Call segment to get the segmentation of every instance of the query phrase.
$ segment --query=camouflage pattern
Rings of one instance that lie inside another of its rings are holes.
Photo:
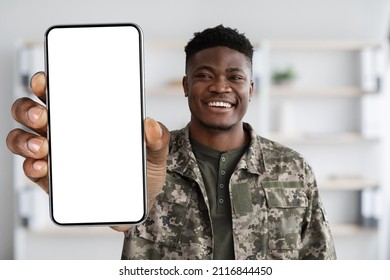
[[[335,259],[336,255],[327,219],[320,200],[314,175],[310,167],[298,152],[256,135],[248,124],[244,124],[246,129],[251,132],[251,143],[248,151],[244,154],[231,178],[229,188],[231,197],[234,249],[236,259]],[[190,144],[188,126],[182,130],[171,132],[170,153],[167,163],[167,179],[162,191],[158,196],[145,222],[130,229],[125,234],[122,259],[213,259],[213,236],[206,192],[202,177]]]

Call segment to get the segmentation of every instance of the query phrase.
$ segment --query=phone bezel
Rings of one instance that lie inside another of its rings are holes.
[[[51,220],[57,225],[62,226],[96,226],[111,225],[109,226],[132,224],[138,224],[142,222],[147,218],[147,169],[146,150],[144,138],[144,129],[145,109],[146,105],[145,100],[144,69],[144,45],[143,32],[139,25],[132,23],[106,23],[104,24],[74,24],[54,25],[48,28],[45,33],[44,38],[45,69],[47,82],[46,95],[46,99],[48,114],[47,136],[49,144],[48,167],[49,197],[49,208]],[[141,117],[140,115],[142,140],[142,152],[143,202],[143,216],[138,220],[134,221],[130,220],[120,221],[85,222],[71,222],[63,223],[56,220],[53,210],[53,187],[51,151],[51,141],[50,134],[51,136],[50,99],[50,62],[48,57],[49,45],[49,41],[48,39],[50,32],[56,29],[85,28],[98,28],[100,27],[132,27],[136,29],[139,36],[139,55],[140,87]]]

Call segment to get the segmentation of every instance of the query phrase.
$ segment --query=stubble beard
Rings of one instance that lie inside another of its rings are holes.
[[[206,122],[198,118],[196,118],[197,122],[206,130],[212,132],[226,132],[232,129],[238,123],[228,124],[218,124]]]

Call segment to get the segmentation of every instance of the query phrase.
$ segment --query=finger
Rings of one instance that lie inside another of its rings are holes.
[[[8,135],[6,141],[7,146],[10,151],[14,153],[22,156],[26,158],[41,159],[46,158],[48,154],[48,143],[46,138],[27,132],[21,129],[13,129]]]
[[[31,158],[27,158],[24,162],[23,165],[23,169],[26,176],[32,181],[38,184],[44,191],[48,193],[48,178],[47,176],[48,172],[48,168],[47,161],[45,160],[36,160]]]
[[[144,124],[145,132],[145,136],[147,151],[147,174],[148,196],[148,210],[150,210],[153,205],[155,198],[161,190],[164,184],[166,175],[166,162],[169,149],[169,143],[170,135],[168,129],[162,124],[157,122],[151,118],[147,118]]]
[[[148,117],[145,121],[145,136],[147,149],[148,153],[147,154],[148,160],[155,163],[164,162],[168,153],[169,147],[168,149],[170,134],[167,128],[162,124]]]
[[[34,74],[30,81],[30,84],[32,91],[42,102],[46,103],[46,75],[45,73],[41,71]]]
[[[46,136],[47,128],[47,111],[45,107],[30,99],[25,97],[19,99],[15,101],[11,108],[11,112],[15,120],[20,123],[33,130],[42,136]]]
[[[159,150],[167,145],[168,145],[169,137],[169,132],[167,128],[161,123],[158,122],[153,119],[149,117],[145,119],[145,135],[147,147],[151,150]]]

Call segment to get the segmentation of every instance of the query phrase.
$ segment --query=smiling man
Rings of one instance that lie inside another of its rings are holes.
[[[123,259],[336,259],[333,242],[326,217],[320,201],[315,179],[311,168],[299,154],[290,149],[256,135],[251,126],[242,121],[253,93],[252,68],[253,47],[248,39],[236,30],[221,25],[195,34],[193,39],[186,45],[186,75],[183,79],[183,87],[191,113],[190,123],[183,130],[171,132],[170,150],[167,161],[167,172],[165,184],[155,200],[146,222],[127,231],[125,236]]]
[[[125,232],[122,259],[335,259],[336,255],[327,219],[321,203],[315,178],[311,168],[300,154],[286,147],[257,135],[250,125],[242,121],[253,93],[252,68],[253,47],[248,39],[236,30],[221,25],[195,34],[186,47],[186,75],[183,79],[183,87],[191,113],[191,120],[185,128],[170,132],[164,126],[149,118],[145,120],[145,134],[147,150],[148,202],[149,210],[147,219],[141,224],[129,227],[123,226],[112,228]],[[25,174],[44,190],[48,192],[47,167],[48,148],[46,136],[47,112],[45,107],[27,98],[21,98],[14,103],[12,110],[15,120],[30,128],[36,134],[19,129],[12,130],[7,137],[8,149],[26,158],[23,166]],[[45,102],[46,81],[44,73],[38,73],[31,79],[32,92]]]

